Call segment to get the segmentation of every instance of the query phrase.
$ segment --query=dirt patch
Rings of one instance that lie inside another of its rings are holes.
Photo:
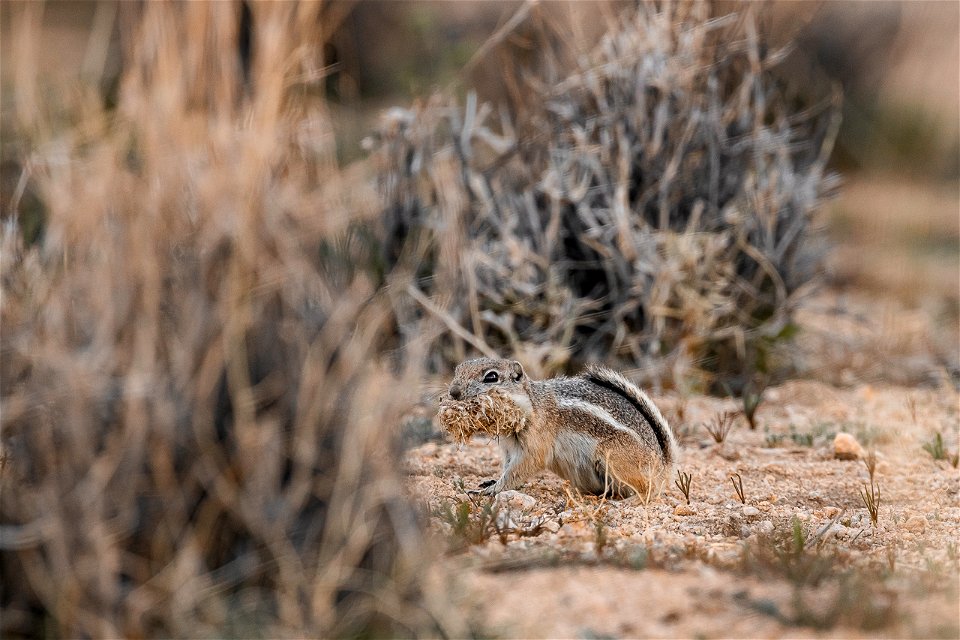
[[[702,425],[719,412],[735,410],[731,400],[699,396],[656,398],[684,443],[678,469],[691,475],[689,506],[675,485],[656,497],[609,501],[572,494],[562,479],[545,472],[526,483],[520,495],[494,504],[488,540],[464,547],[451,506],[468,504],[468,517],[480,518],[485,504],[463,492],[500,472],[496,443],[478,439],[463,446],[436,440],[410,450],[406,457],[410,490],[421,502],[428,501],[438,548],[451,548],[440,566],[457,581],[452,591],[481,633],[507,637],[768,637],[885,635],[956,637],[960,630],[957,607],[960,522],[960,477],[948,458],[957,452],[958,394],[951,386],[922,390],[890,385],[859,385],[846,389],[800,379],[769,390],[758,412],[759,429],[751,431],[741,419],[722,444],[714,442]],[[838,460],[832,446],[838,432],[850,433],[877,458],[874,480],[881,494],[876,527],[860,494],[871,482],[863,460]],[[947,459],[935,460],[930,449],[939,432]],[[741,477],[745,502],[739,500],[731,475]]]

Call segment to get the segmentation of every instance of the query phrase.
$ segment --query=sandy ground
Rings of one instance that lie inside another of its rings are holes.
[[[691,475],[690,506],[673,483],[659,495],[611,501],[571,494],[565,482],[546,471],[494,503],[502,536],[491,522],[485,542],[469,543],[453,517],[458,504],[469,503],[471,523],[481,522],[485,502],[463,492],[500,473],[497,443],[479,438],[461,447],[440,437],[408,450],[405,460],[411,493],[431,510],[430,528],[443,555],[444,584],[480,634],[502,637],[799,637],[809,636],[954,637],[960,635],[958,548],[960,541],[960,475],[948,458],[957,452],[960,398],[947,373],[936,375],[936,356],[917,348],[910,365],[927,372],[924,386],[794,380],[768,390],[754,431],[740,418],[723,443],[715,443],[702,426],[719,413],[737,409],[732,399],[666,395],[655,397],[683,444],[678,469]],[[870,481],[864,459],[844,460],[835,456],[835,436],[840,432],[850,433],[864,450],[876,452],[875,480],[881,492],[877,526],[873,525],[860,493]],[[947,459],[936,460],[923,446],[942,433]],[[731,475],[742,477],[745,504],[736,496]],[[849,362],[850,377],[875,370],[869,361],[859,369]],[[794,527],[803,538],[799,548],[794,538]]]

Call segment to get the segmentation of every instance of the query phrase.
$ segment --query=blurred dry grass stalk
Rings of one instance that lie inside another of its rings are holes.
[[[572,33],[534,5],[520,38],[537,59],[525,67],[503,68],[504,84],[512,90],[513,112],[496,111],[469,94],[464,105],[442,93],[408,110],[391,110],[371,145],[376,151],[383,194],[387,200],[384,257],[417,276],[397,323],[404,327],[423,315],[433,315],[438,329],[430,357],[440,371],[463,358],[468,349],[515,354],[539,374],[549,374],[589,360],[618,361],[638,377],[701,387],[721,376],[747,371],[741,380],[727,378],[734,390],[749,383],[748,375],[776,368],[774,347],[792,333],[792,314],[798,298],[819,271],[822,248],[812,216],[836,180],[824,170],[839,123],[836,101],[829,97],[812,109],[795,113],[769,72],[786,51],[768,51],[757,31],[751,5],[742,14],[711,18],[708,3],[642,4],[619,19],[608,18],[609,30],[588,54],[577,53]]]
[[[322,258],[342,242],[349,225],[378,211],[346,182],[335,161],[331,125],[311,84],[323,76],[318,4],[252,3],[255,47],[249,77],[245,79],[237,54],[238,5],[222,3],[150,3],[129,7],[129,39],[116,109],[106,110],[95,90],[43,86],[34,67],[41,3],[16,6],[16,134],[32,152],[22,166],[47,211],[42,242],[25,247],[14,217],[5,220],[2,239],[2,423],[5,466],[0,477],[1,635],[124,636],[300,636],[421,634],[438,628],[420,593],[423,561],[417,524],[402,498],[388,431],[398,420],[412,381],[419,379],[416,353],[389,372],[378,354],[390,325],[387,301],[367,275],[353,269],[348,261]]]

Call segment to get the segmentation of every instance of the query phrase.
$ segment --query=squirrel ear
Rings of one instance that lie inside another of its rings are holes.
[[[524,376],[524,372],[521,363],[518,361],[512,361],[512,378],[517,381],[521,380]]]

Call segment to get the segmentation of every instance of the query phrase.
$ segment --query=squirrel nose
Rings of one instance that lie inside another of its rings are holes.
[[[462,389],[459,385],[453,384],[449,390],[449,394],[453,399],[458,400],[462,397]]]

